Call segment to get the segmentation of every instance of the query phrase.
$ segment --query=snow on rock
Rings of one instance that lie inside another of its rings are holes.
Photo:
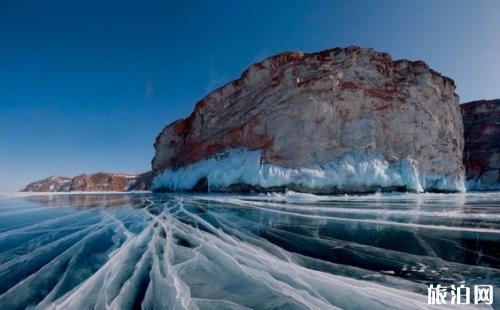
[[[469,190],[500,190],[500,99],[495,100],[483,100],[466,103],[461,105],[464,124],[464,136],[465,140],[464,161],[466,170],[467,186]]]
[[[358,47],[348,47],[307,54],[292,52],[282,53],[255,64],[245,71],[240,78],[214,91],[197,103],[192,114],[165,127],[155,141],[156,154],[152,162],[155,190],[195,190],[244,191],[249,189],[267,191],[289,189],[314,193],[365,192],[381,190],[440,191],[464,191],[463,142],[463,126],[454,81],[434,71],[421,61],[393,60],[388,54]]]

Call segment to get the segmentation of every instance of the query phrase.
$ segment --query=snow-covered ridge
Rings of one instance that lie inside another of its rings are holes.
[[[366,153],[345,155],[330,163],[294,169],[271,164],[262,163],[260,150],[249,150],[235,149],[177,169],[168,169],[156,177],[153,181],[152,190],[184,191],[193,189],[199,182],[205,178],[209,191],[225,191],[232,185],[248,185],[263,191],[287,188],[302,191],[315,193],[360,192],[371,192],[379,190],[403,190],[415,192],[434,191],[459,192],[465,191],[464,178],[451,177],[440,174],[433,174],[420,170],[417,161],[407,158],[391,162],[375,154]]]

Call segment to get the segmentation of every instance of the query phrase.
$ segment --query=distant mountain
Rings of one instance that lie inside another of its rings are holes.
[[[53,176],[29,184],[21,191],[26,192],[60,192],[83,191],[107,191],[122,192],[134,190],[147,190],[150,188],[151,180],[151,172],[139,174],[106,173],[101,172],[89,175],[83,173],[73,178],[57,176]]]
[[[68,177],[56,176],[52,176],[29,184],[21,191],[28,192],[65,192],[70,190],[71,184],[72,179]]]

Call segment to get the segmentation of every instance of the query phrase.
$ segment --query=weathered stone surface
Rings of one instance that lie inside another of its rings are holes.
[[[120,192],[134,190],[149,190],[151,182],[151,172],[147,172],[140,175],[132,174],[106,173],[101,172],[90,175],[82,174],[72,178],[55,176],[39,181],[31,183],[21,191],[30,192],[59,192],[82,191],[111,191]]]
[[[292,52],[282,53],[255,64],[245,71],[240,78],[214,91],[197,103],[192,114],[165,127],[154,143],[156,151],[152,166],[154,177],[153,188],[157,190],[188,190],[207,178],[207,188],[223,190],[237,182],[262,189],[279,187],[320,193],[369,191],[397,188],[412,190],[460,191],[464,189],[464,170],[462,162],[463,140],[463,127],[454,82],[429,68],[423,61],[393,60],[388,54],[358,47],[348,47],[307,54]],[[243,165],[241,160],[254,160],[254,155],[236,154],[231,150],[260,151],[260,158],[256,165],[238,172],[233,165]],[[235,159],[232,167],[228,156]],[[216,170],[224,165],[224,170]]]
[[[468,188],[472,190],[485,190],[500,189],[500,99],[495,100],[483,100],[466,103],[461,105],[464,124],[464,136],[465,140],[464,159]]]

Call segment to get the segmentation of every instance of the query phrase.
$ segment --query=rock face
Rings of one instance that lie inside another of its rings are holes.
[[[110,191],[121,192],[133,190],[149,190],[151,182],[151,172],[147,172],[139,175],[133,174],[106,173],[100,172],[91,175],[83,174],[77,176],[73,178],[55,176],[29,184],[29,185],[21,191],[30,192],[59,192],[82,191]]]
[[[454,81],[439,74],[420,61],[392,60],[388,54],[358,47],[332,49],[316,53],[287,52],[271,57],[248,68],[240,78],[214,91],[197,103],[192,114],[165,127],[154,143],[156,153],[152,162],[154,190],[209,190],[213,191],[254,190],[270,191],[288,189],[317,193],[366,192],[381,190],[439,191],[464,191],[463,144],[463,126]]]
[[[495,100],[484,100],[471,102],[463,104],[461,106],[463,116],[465,145],[464,154],[464,162],[466,170],[467,188],[473,190],[496,190],[500,189],[500,99]]]

